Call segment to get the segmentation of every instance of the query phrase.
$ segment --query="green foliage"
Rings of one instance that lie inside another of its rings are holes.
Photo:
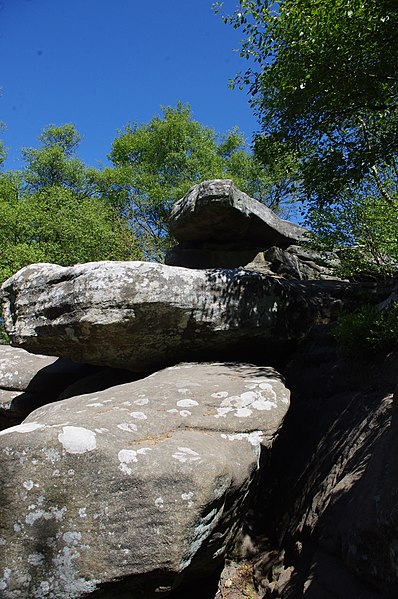
[[[72,124],[68,124],[61,126],[49,125],[39,137],[40,147],[36,149],[32,148],[24,148],[22,152],[26,165],[23,171],[23,180],[24,189],[28,192],[36,192],[52,186],[57,186],[69,189],[79,196],[83,197],[91,193],[89,178],[89,170],[74,154],[79,144],[81,137]]]
[[[225,19],[242,30],[245,36],[242,46],[241,55],[252,60],[252,67],[236,79],[238,83],[249,85],[253,104],[261,120],[263,131],[259,152],[262,153],[266,141],[283,143],[299,152],[307,195],[333,200],[340,191],[361,181],[373,172],[375,165],[395,166],[398,143],[396,132],[398,121],[397,99],[398,93],[397,65],[398,61],[398,5],[391,0],[318,0],[284,0],[279,3],[260,0],[241,0],[239,9]]]
[[[66,265],[87,261],[140,259],[141,255],[133,235],[127,225],[107,202],[99,197],[84,195],[82,181],[89,179],[81,162],[76,160],[73,154],[79,138],[72,125],[46,129],[41,137],[42,147],[37,150],[28,150],[28,165],[21,173],[10,172],[0,175],[0,283],[24,266],[37,262],[50,262]],[[57,161],[50,162],[56,155]]]
[[[313,247],[319,250],[331,250],[340,251],[341,267],[338,274],[343,277],[369,276],[386,278],[393,275],[398,269],[398,209],[383,198],[367,196],[369,197],[341,198],[340,202],[333,205],[320,206],[310,211],[309,218],[316,233],[313,239]]]
[[[155,116],[149,123],[141,125],[127,125],[114,141],[109,157],[114,165],[94,175],[97,192],[111,203],[129,223],[140,242],[140,247],[147,258],[161,260],[172,242],[168,230],[168,217],[173,203],[183,197],[190,187],[204,180],[219,178],[231,178],[239,188],[262,201],[271,203],[274,208],[278,208],[282,201],[281,192],[274,185],[276,169],[264,168],[248,151],[242,134],[236,129],[219,138],[216,132],[193,119],[190,108],[179,103],[176,107],[164,107],[162,116]],[[280,172],[278,176],[282,179],[285,175]]]
[[[362,352],[366,350],[370,351],[374,350],[389,351],[396,350],[398,346],[398,303],[392,303],[389,308],[380,311],[376,306],[364,305],[353,313],[347,314],[343,314],[335,328],[333,333],[338,342],[347,348],[354,351],[358,350]]]
[[[398,138],[396,134],[398,123],[398,4],[392,0],[285,0],[278,3],[260,0],[240,0],[238,10],[223,19],[244,33],[240,56],[249,60],[249,69],[235,79],[235,84],[249,87],[252,104],[262,125],[262,133],[255,141],[255,153],[265,164],[269,164],[277,147],[283,156],[296,155],[298,166],[295,179],[301,181],[297,189],[308,209],[307,224],[318,234],[321,244],[329,244],[334,234],[337,242],[354,243],[359,249],[345,265],[348,272],[349,265],[368,268],[371,261],[381,270],[395,263],[397,241],[396,214],[398,199]]]

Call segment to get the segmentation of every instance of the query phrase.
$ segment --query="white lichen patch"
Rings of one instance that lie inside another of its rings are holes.
[[[162,509],[164,506],[164,501],[162,497],[159,497],[155,499],[155,505],[158,509]]]
[[[96,449],[96,433],[83,427],[65,426],[62,433],[59,433],[58,438],[59,442],[63,445],[64,449],[67,453],[80,454]]]
[[[242,417],[247,417],[251,416],[253,412],[252,411],[251,409],[247,407],[242,407],[244,408],[239,408],[234,412],[234,416],[237,417],[241,418]]]
[[[14,433],[14,432],[19,433],[27,433],[35,431],[41,429],[46,428],[46,426],[42,424],[40,424],[36,422],[30,422],[28,423],[23,423],[9,428],[0,432],[0,436],[3,435]]]
[[[220,405],[216,410],[215,418],[227,417],[228,412],[239,418],[245,418],[251,416],[254,411],[269,411],[278,407],[278,399],[273,387],[269,382],[262,380],[254,380],[250,379],[245,381],[245,388],[249,390],[243,392],[239,395],[224,397]],[[285,394],[281,399],[284,403],[289,401]],[[216,395],[221,399],[223,392],[218,392]]]
[[[118,458],[120,463],[119,466],[119,470],[125,474],[131,475],[133,470],[130,468],[129,464],[138,462],[138,456],[144,455],[153,449],[148,447],[144,447],[137,450],[127,449],[123,449],[118,452]]]
[[[148,404],[149,403],[149,399],[145,397],[143,397],[138,399],[133,402],[136,405],[143,406]]]
[[[53,519],[58,522],[62,521],[67,510],[67,507],[59,508],[55,506],[51,506],[48,511],[43,509],[39,509],[35,511],[31,511],[25,518],[25,523],[29,525],[33,525],[36,521],[42,519],[47,521]]]
[[[229,393],[226,391],[222,391],[220,392],[216,392],[212,394],[211,393],[211,397],[218,399],[220,399],[228,397]]]
[[[34,553],[29,555],[27,560],[30,565],[35,566],[40,566],[44,559],[44,555],[41,553]]]
[[[146,414],[142,412],[131,412],[130,415],[133,418],[140,420],[146,420],[147,418]]]
[[[43,448],[42,452],[44,453],[45,457],[46,460],[53,464],[61,459],[61,455],[59,451],[57,449],[53,448]]]
[[[26,490],[30,491],[29,490],[33,489],[33,487],[38,487],[39,485],[31,480],[28,480],[23,482],[23,486]]]
[[[194,505],[194,501],[193,503],[192,499],[194,495],[194,494],[191,490],[190,492],[180,494],[183,501],[187,502],[187,507],[190,508]]]
[[[200,404],[196,401],[191,399],[184,399],[182,400],[177,401],[177,406],[180,407],[187,408],[197,406]]]
[[[238,440],[239,441],[243,440],[247,440],[251,445],[256,446],[260,445],[263,439],[264,434],[263,431],[254,431],[249,433],[236,433],[228,434],[222,433],[220,438],[226,439],[232,441]]]
[[[86,518],[87,516],[87,511],[86,513],[87,508],[85,507],[81,507],[83,508],[79,508],[78,513],[80,518]]]
[[[124,422],[117,425],[118,426],[116,427],[125,432],[136,432],[138,429],[137,425],[135,423],[125,422]]]
[[[172,457],[182,463],[189,462],[193,462],[201,460],[201,455],[196,452],[190,448],[184,447],[178,447],[176,452],[172,454]]]
[[[185,418],[192,415],[192,413],[188,410],[183,410],[179,411],[180,416],[184,418]]]

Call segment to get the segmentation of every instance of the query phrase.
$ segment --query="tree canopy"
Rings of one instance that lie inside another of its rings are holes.
[[[141,256],[133,235],[127,225],[107,202],[98,197],[83,194],[88,176],[85,167],[74,155],[79,137],[72,124],[61,127],[48,127],[40,137],[40,148],[24,150],[27,166],[20,172],[7,172],[0,175],[0,283],[24,266],[34,262],[52,262],[64,265],[106,259],[137,259]]]
[[[180,103],[175,107],[164,107],[160,116],[155,116],[149,123],[128,125],[120,131],[113,143],[109,158],[113,165],[95,174],[98,193],[119,209],[120,214],[128,221],[138,240],[143,254],[149,259],[161,260],[171,242],[168,231],[168,217],[173,203],[185,195],[191,186],[204,180],[219,178],[231,178],[237,186],[249,194],[277,209],[286,197],[286,173],[278,170],[276,165],[264,167],[248,150],[243,135],[236,129],[220,137],[214,130],[194,120],[189,106]]]
[[[88,167],[76,156],[81,138],[74,125],[49,126],[40,134],[38,147],[22,149],[25,166],[19,171],[6,172],[0,175],[0,277],[1,281],[23,266],[33,262],[55,262],[62,265],[105,259],[137,259],[162,260],[172,241],[168,231],[168,217],[173,203],[182,197],[195,183],[214,178],[231,178],[238,187],[277,210],[292,194],[286,172],[277,161],[271,166],[264,167],[248,149],[242,134],[235,129],[222,136],[193,119],[189,106],[164,107],[162,114],[141,125],[128,125],[118,132],[109,155],[110,165],[101,169]]]
[[[386,204],[395,211],[397,202],[398,108],[398,5],[394,0],[283,0],[279,3],[261,0],[240,0],[238,10],[223,19],[244,32],[241,55],[249,60],[249,68],[235,79],[235,85],[248,86],[252,104],[261,124],[261,132],[255,140],[256,156],[265,163],[272,162],[275,151],[288,155],[293,151],[298,159],[302,199],[306,201],[308,222],[320,233],[319,223],[332,239],[334,234],[364,244],[368,253],[372,242],[367,233],[381,217]],[[389,242],[398,238],[398,230],[390,228]],[[343,213],[346,229],[334,226]],[[350,210],[358,216],[350,220]]]

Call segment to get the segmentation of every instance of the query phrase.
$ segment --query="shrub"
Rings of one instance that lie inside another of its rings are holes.
[[[391,351],[398,348],[398,303],[393,302],[388,309],[380,310],[376,306],[368,305],[362,306],[352,313],[346,313],[341,315],[337,324],[334,329],[333,334],[340,344],[351,350],[380,350]]]

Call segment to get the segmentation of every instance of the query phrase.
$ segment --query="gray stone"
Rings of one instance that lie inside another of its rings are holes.
[[[39,371],[55,362],[57,358],[52,356],[32,354],[20,348],[11,347],[6,345],[0,345],[0,388],[15,391],[25,391]]]
[[[55,401],[61,392],[79,379],[98,369],[90,365],[77,364],[69,360],[50,356],[32,354],[22,349],[9,346],[0,345],[0,407],[2,411],[2,416],[0,424],[0,429],[15,425],[16,421],[20,422],[31,412],[42,405]]]
[[[171,367],[141,380],[101,392],[68,399],[38,409],[20,425],[0,433],[0,452],[2,457],[0,518],[1,538],[0,588],[4,599],[43,597],[75,599],[99,589],[100,596],[149,599],[166,595],[171,588],[202,577],[218,568],[239,530],[256,478],[261,450],[269,451],[289,406],[289,393],[274,369],[244,364],[192,363]]]
[[[314,312],[307,302],[303,289],[257,273],[240,270],[194,270],[142,262],[101,262],[67,267],[45,264],[31,265],[21,270],[3,285],[5,324],[12,343],[33,352],[54,354],[85,363],[100,364],[140,371],[146,371],[188,359],[229,359],[228,351],[254,350],[256,343],[266,346],[270,341],[274,352],[278,343],[285,343],[303,336],[313,324]]]
[[[300,280],[337,280],[336,269],[339,266],[340,262],[336,254],[332,252],[327,252],[321,253],[295,245],[291,245],[285,250],[277,247],[273,247],[263,252],[258,253],[253,260],[245,265],[246,269],[270,275],[277,275],[287,279]]]
[[[201,243],[212,242],[219,244],[231,243],[240,249],[258,248],[263,249],[274,245],[284,248],[305,238],[306,232],[304,228],[279,218],[271,209],[237,189],[230,180],[210,180],[194,186],[186,195],[173,206],[170,219],[170,229],[172,233],[179,242]]]

